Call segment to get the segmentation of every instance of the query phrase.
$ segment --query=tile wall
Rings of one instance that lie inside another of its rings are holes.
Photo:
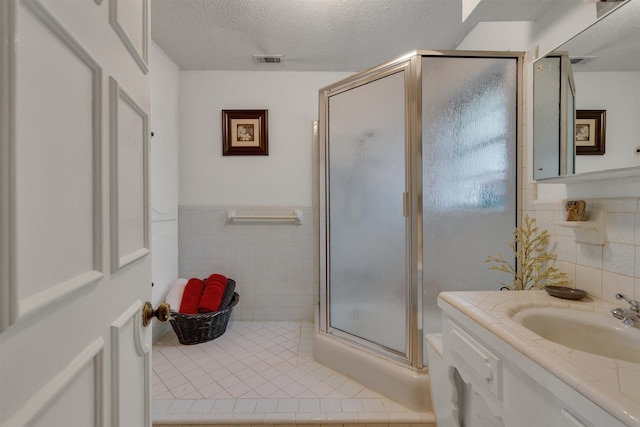
[[[596,297],[615,302],[615,293],[621,292],[632,298],[640,299],[640,198],[631,197],[629,198],[608,198],[586,199],[588,211],[600,210],[605,213],[606,244],[602,245],[575,242],[573,229],[557,226],[556,221],[565,221],[566,215],[563,200],[539,200],[534,203],[535,211],[528,214],[535,214],[538,225],[552,233],[552,249],[558,256],[558,266],[567,273],[575,287],[585,290]]]
[[[180,207],[179,218],[180,277],[205,277],[214,272],[226,275],[236,280],[241,299],[233,314],[236,320],[313,320],[313,309],[318,300],[318,236],[315,230],[315,215],[311,207],[303,208],[303,224],[299,226],[287,224],[225,224],[227,207],[193,205]],[[601,245],[575,242],[573,230],[554,224],[565,219],[564,200],[530,200],[524,212],[536,217],[538,226],[549,230],[552,236],[551,248],[558,256],[558,266],[567,273],[574,286],[586,290],[592,295],[615,302],[615,293],[620,292],[640,300],[640,198],[587,199],[587,210],[604,210],[606,217],[607,244]],[[280,214],[291,212],[293,208],[234,208],[240,213]]]
[[[318,247],[317,216],[311,206],[279,207],[188,205],[181,205],[179,209],[179,275],[184,278],[198,277],[204,278],[213,273],[223,274],[235,280],[241,300],[233,312],[232,318],[238,320],[267,321],[313,321],[313,310],[318,300]],[[303,225],[295,225],[291,222],[272,222],[227,224],[226,217],[228,208],[235,209],[238,215],[291,215],[294,209],[301,209],[303,213]]]

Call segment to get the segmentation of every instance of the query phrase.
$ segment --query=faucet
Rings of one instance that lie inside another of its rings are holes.
[[[615,295],[616,299],[624,299],[630,305],[629,309],[617,308],[611,310],[612,315],[617,319],[622,320],[625,325],[636,327],[640,328],[640,305],[636,300],[631,300],[622,293],[618,293]]]

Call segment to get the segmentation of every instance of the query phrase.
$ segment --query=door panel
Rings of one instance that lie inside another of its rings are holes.
[[[147,27],[148,17],[148,4],[146,0],[109,0],[109,19],[112,26],[124,45],[127,49],[144,74],[148,73],[148,31]]]
[[[151,266],[149,254],[149,229],[147,164],[149,133],[150,79],[145,68],[148,37],[148,0],[126,2],[74,0],[0,0],[0,369],[0,426],[150,426],[150,360],[151,328],[142,328],[140,308],[151,296]],[[113,4],[120,5],[119,13],[127,13],[126,32],[139,35],[132,39],[141,59],[135,58],[112,24]],[[130,8],[140,12],[128,14]]]
[[[328,218],[330,247],[329,254],[329,285],[330,327],[391,350],[404,357],[407,352],[407,309],[405,233],[406,221],[403,211],[403,195],[405,187],[405,71],[401,70],[331,96],[329,100],[329,136],[328,140],[329,198]],[[384,301],[384,315],[381,315],[380,301]]]
[[[148,152],[148,115],[128,93],[122,89],[114,78],[110,76],[110,117],[111,139],[111,224],[112,272],[119,269],[149,253],[149,230],[147,162]]]
[[[19,96],[16,103],[15,168],[15,218],[13,226],[19,239],[15,248],[17,277],[15,291],[18,302],[18,316],[24,316],[102,279],[100,252],[101,238],[99,218],[102,195],[100,186],[100,165],[92,159],[99,158],[100,136],[93,128],[100,108],[99,66],[90,55],[41,4],[33,2],[25,2],[30,12],[18,14],[18,28],[32,36],[21,38],[18,45],[16,91]],[[49,67],[54,58],[61,63],[56,67]]]
[[[57,375],[47,384],[42,387],[28,402],[3,425],[12,426],[28,425],[38,426],[88,425],[102,426],[102,396],[103,376],[102,353],[104,342],[100,337],[85,349],[76,357]]]
[[[111,325],[112,391],[112,425],[123,426],[143,426],[150,425],[149,414],[150,401],[148,397],[150,393],[150,354],[150,338],[148,334],[149,329],[143,329],[140,324],[141,320],[140,311],[143,304],[138,300]],[[145,408],[145,412],[139,410]]]

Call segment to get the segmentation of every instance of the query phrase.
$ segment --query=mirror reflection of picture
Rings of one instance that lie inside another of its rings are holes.
[[[590,125],[588,124],[576,124],[576,141],[577,143],[584,142],[588,142],[590,138],[589,139],[590,133]]]
[[[606,110],[576,110],[575,133],[575,140],[576,154],[580,155],[603,155],[605,152],[605,139],[606,131],[605,124]]]

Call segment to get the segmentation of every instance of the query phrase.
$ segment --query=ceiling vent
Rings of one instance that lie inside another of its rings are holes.
[[[279,64],[284,62],[285,60],[285,56],[283,55],[269,55],[253,54],[253,57],[254,63],[259,64]]]
[[[584,65],[590,61],[596,58],[595,56],[587,56],[583,57],[571,57],[569,62],[573,65]]]

